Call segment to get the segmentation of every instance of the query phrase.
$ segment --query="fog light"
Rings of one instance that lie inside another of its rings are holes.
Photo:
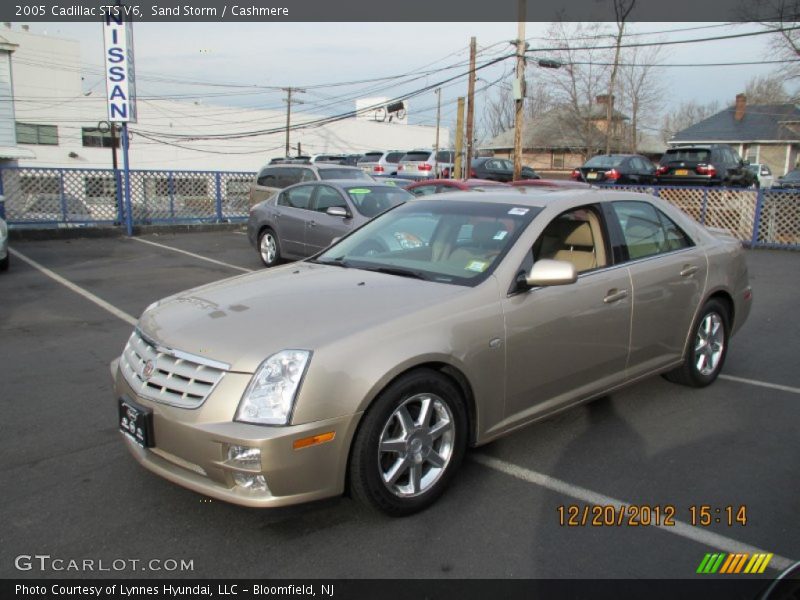
[[[234,445],[229,447],[227,459],[229,463],[234,466],[250,470],[261,470],[261,452],[259,448]]]
[[[236,485],[242,488],[255,491],[268,491],[268,489],[264,475],[249,474],[240,472],[234,472],[233,477]]]

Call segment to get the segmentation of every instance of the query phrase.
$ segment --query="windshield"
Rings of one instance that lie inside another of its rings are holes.
[[[329,169],[319,169],[319,175],[322,180],[351,179],[374,181],[371,176],[370,176],[359,169],[353,168],[344,168],[340,169],[333,168]]]
[[[363,157],[358,160],[358,163],[375,162],[379,161],[379,159],[383,156],[383,152],[368,152],[363,155]]]
[[[672,162],[686,162],[707,163],[711,157],[710,151],[706,149],[677,149],[675,150],[668,150],[662,160],[662,164],[666,164]]]
[[[616,167],[620,165],[624,161],[624,157],[606,156],[595,156],[585,163],[584,167],[593,168],[591,167],[608,169]]]
[[[784,181],[795,181],[800,180],[800,170],[793,170],[795,171],[791,171],[781,178]]]
[[[365,217],[372,218],[385,211],[409,200],[413,198],[412,194],[406,191],[393,186],[369,187],[348,188],[347,192],[357,211]]]
[[[476,285],[490,274],[524,229],[541,209],[534,207],[473,201],[414,200],[392,210],[371,221],[317,257],[314,262],[384,272],[391,274],[460,285]]]

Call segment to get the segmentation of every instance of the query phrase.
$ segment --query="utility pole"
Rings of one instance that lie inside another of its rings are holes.
[[[434,155],[436,167],[436,172],[435,174],[438,179],[440,173],[438,156],[440,137],[439,139],[440,129],[440,119],[441,97],[441,89],[437,88],[435,92],[437,96],[437,106],[436,127]]]
[[[305,93],[305,90],[299,88],[287,87],[282,89],[287,92],[287,98],[284,100],[287,104],[286,128],[285,139],[285,153],[286,157],[290,157],[290,137],[291,115],[291,109],[292,103],[298,104],[302,104],[302,101],[292,98],[293,93]]]
[[[457,101],[457,118],[456,129],[455,152],[454,174],[452,178],[462,178],[462,159],[463,137],[464,115],[464,97],[459,97]]]
[[[468,99],[466,123],[466,160],[465,168],[468,176],[469,171],[471,168],[471,163],[473,151],[473,134],[474,112],[475,69],[476,57],[476,39],[473,35],[470,42],[470,68],[468,82]]]
[[[518,0],[518,38],[516,43],[517,49],[516,82],[514,91],[515,101],[514,161],[513,180],[518,181],[520,177],[522,162],[522,134],[524,114],[525,80],[525,52],[526,48],[525,35],[526,0]]]

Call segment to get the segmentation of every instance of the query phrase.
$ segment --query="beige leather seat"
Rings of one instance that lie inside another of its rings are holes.
[[[447,261],[456,264],[463,263],[464,267],[474,260],[489,261],[498,253],[503,243],[501,237],[499,240],[495,237],[501,232],[507,232],[505,226],[501,223],[494,221],[490,222],[480,222],[475,224],[473,228],[471,243],[467,246],[462,246],[455,249],[449,255]]]
[[[585,221],[579,221],[577,222],[571,222],[572,230],[563,239],[560,249],[556,251],[552,258],[556,260],[561,260],[570,262],[574,264],[578,272],[586,271],[598,267],[595,246],[591,227],[589,223]]]

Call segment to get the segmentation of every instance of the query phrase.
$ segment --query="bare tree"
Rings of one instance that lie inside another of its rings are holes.
[[[481,120],[482,138],[489,138],[494,137],[514,126],[515,112],[515,105],[509,84],[500,83],[494,86],[495,90],[492,94],[487,97],[484,103],[482,121]]]
[[[665,143],[675,134],[711,116],[720,111],[720,105],[718,101],[713,101],[706,104],[702,104],[692,101],[688,101],[683,103],[671,112],[664,116],[662,130],[662,138]]]
[[[750,79],[745,88],[746,99],[749,104],[779,104],[791,102],[792,98],[786,90],[783,76],[776,74],[766,74],[768,75],[756,76]]]
[[[627,141],[631,152],[637,152],[639,145],[639,132],[641,128],[651,128],[656,125],[658,113],[662,105],[665,90],[663,81],[660,77],[657,66],[662,59],[663,47],[659,46],[639,47],[626,49],[622,57],[623,62],[620,67],[618,92],[623,110],[628,113],[631,119]]]
[[[591,119],[591,110],[596,97],[608,90],[609,60],[607,47],[608,32],[601,23],[568,23],[559,21],[552,24],[547,33],[547,46],[559,48],[549,54],[563,66],[559,69],[539,71],[540,77],[549,84],[555,101],[564,110],[564,117],[561,124],[565,132],[578,140],[580,145],[588,155],[594,154],[602,141],[598,136],[598,131]]]
[[[612,0],[617,28],[615,41],[614,58],[612,69],[609,80],[606,110],[605,153],[609,154],[611,150],[611,143],[613,132],[612,121],[614,110],[613,103],[622,42],[627,18],[630,14],[635,4],[636,0]]]

